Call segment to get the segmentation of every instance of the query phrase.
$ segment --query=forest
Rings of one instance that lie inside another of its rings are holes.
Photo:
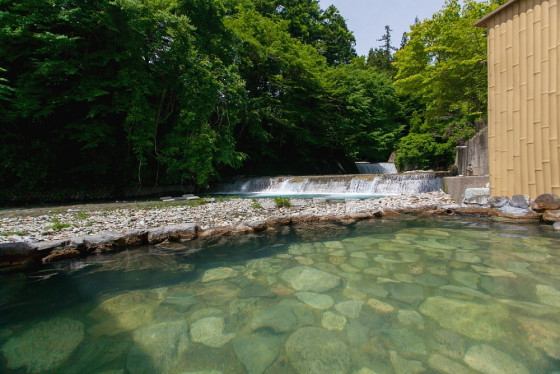
[[[447,168],[453,161],[455,147],[474,134],[473,122],[486,116],[486,31],[472,26],[474,22],[506,1],[446,0],[430,20],[414,20],[396,49],[389,24],[384,35],[372,35],[372,48],[367,56],[356,56],[354,37],[343,16],[333,5],[323,10],[315,0],[0,0],[0,201],[64,200],[72,197],[121,196],[125,190],[144,186],[179,185],[201,191],[210,183],[235,175],[322,174],[354,173],[354,161],[384,161],[396,150],[399,169]]]

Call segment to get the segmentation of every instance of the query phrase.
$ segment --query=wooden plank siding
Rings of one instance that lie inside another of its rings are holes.
[[[524,194],[534,198],[543,193],[554,193],[560,196],[560,142],[558,138],[560,131],[560,63],[559,59],[560,41],[560,7],[557,0],[512,0],[476,24],[488,28],[488,137],[490,182],[491,194],[495,196],[511,196],[517,194]]]

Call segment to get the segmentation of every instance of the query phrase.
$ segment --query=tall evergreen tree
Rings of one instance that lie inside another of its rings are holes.
[[[393,77],[396,72],[396,70],[392,64],[393,62],[393,53],[397,50],[391,43],[391,33],[392,31],[389,25],[385,25],[385,32],[381,38],[376,40],[384,43],[379,47],[374,49],[370,49],[367,59],[367,63],[368,65],[376,67],[379,71],[384,72]]]

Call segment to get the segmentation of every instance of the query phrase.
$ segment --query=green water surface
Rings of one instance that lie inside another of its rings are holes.
[[[202,242],[168,243],[61,263],[27,274],[0,275],[0,373],[303,373],[399,373],[553,373],[560,369],[560,235],[546,226],[518,226],[480,222],[410,220],[402,221],[371,220],[349,225],[293,226],[263,233]]]

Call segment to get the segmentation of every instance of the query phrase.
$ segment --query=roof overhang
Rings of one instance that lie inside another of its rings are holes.
[[[474,22],[474,26],[479,27],[487,27],[488,21],[496,15],[508,8],[515,3],[519,1],[520,0],[511,0],[509,1],[493,11],[482,18],[475,23]]]

